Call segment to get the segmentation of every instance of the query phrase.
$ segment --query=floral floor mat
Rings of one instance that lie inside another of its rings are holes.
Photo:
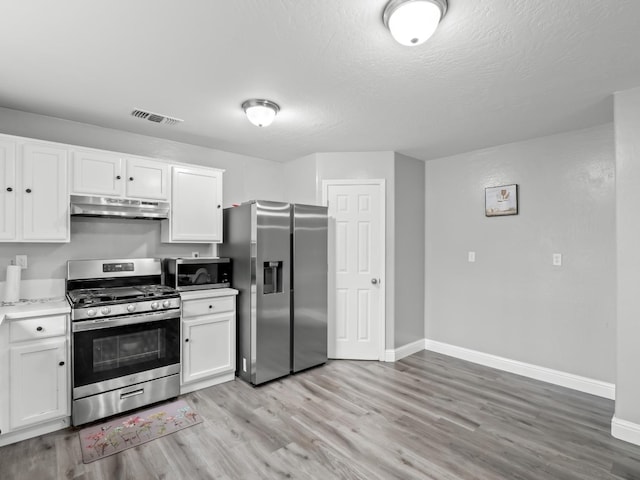
[[[85,464],[125,450],[202,422],[202,418],[182,399],[153,408],[141,411],[135,411],[127,415],[107,422],[82,429],[79,433],[83,459]]]

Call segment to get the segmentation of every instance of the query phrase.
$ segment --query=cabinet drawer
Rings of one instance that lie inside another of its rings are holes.
[[[191,317],[209,314],[220,313],[232,311],[235,309],[235,296],[228,296],[226,297],[221,297],[205,299],[189,300],[183,302],[182,308],[183,318]]]
[[[50,316],[9,321],[9,338],[10,342],[16,342],[65,335],[68,320],[66,315]]]

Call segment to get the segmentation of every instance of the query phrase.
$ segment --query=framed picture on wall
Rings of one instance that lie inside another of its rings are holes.
[[[485,188],[485,215],[489,217],[499,216],[518,215],[518,188],[517,184],[489,187]]]

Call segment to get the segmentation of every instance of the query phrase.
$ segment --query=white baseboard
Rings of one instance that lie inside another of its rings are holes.
[[[611,435],[616,438],[636,445],[640,445],[640,425],[635,423],[619,419],[614,415],[612,422]]]
[[[572,389],[605,398],[615,400],[615,385],[613,384],[589,378],[518,361],[456,346],[428,339],[424,340],[424,349],[501,370]]]
[[[425,349],[424,339],[423,341],[422,339],[403,346],[396,349],[391,349],[385,350],[385,355],[384,362],[394,362]]]

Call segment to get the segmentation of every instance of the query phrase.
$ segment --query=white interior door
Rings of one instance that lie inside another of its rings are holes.
[[[329,224],[329,277],[328,354],[330,358],[372,360],[384,360],[384,306],[385,222],[384,218],[385,203],[384,180],[328,180],[323,182],[323,201],[328,206]]]

